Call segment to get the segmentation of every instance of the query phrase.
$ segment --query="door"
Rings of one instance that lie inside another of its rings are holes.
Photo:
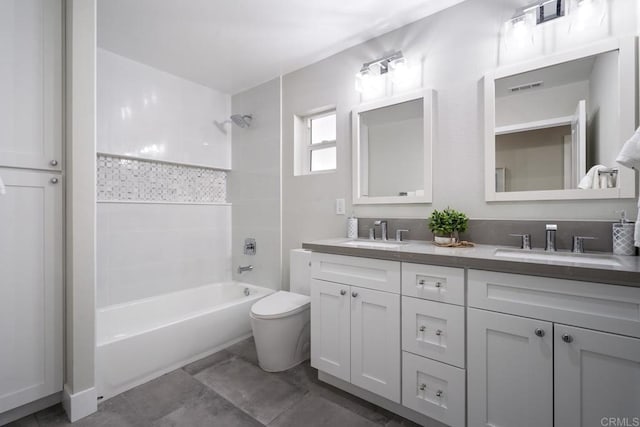
[[[0,194],[0,344],[0,413],[62,390],[63,311],[62,264],[62,185],[60,176],[53,173],[0,169],[0,175],[6,187],[5,194]]]
[[[400,404],[400,368],[401,364],[400,327],[400,295],[351,286],[351,383]]]
[[[468,327],[467,341],[468,349],[467,365],[468,385],[468,422],[470,426],[515,427],[544,427],[553,425],[553,331],[551,323],[542,321],[469,308],[467,313]]]
[[[62,112],[62,0],[1,0],[0,5],[0,166],[50,170],[61,170]]]
[[[601,419],[608,420],[612,418],[627,420],[626,424],[619,423],[614,425],[640,425],[640,339],[556,324],[554,328],[555,362],[555,425],[564,427],[602,425]]]
[[[350,381],[350,286],[312,279],[311,284],[311,366],[345,381]]]
[[[576,181],[572,184],[574,189],[587,172],[586,168],[587,162],[586,131],[586,100],[580,100],[576,108],[576,111],[572,119],[571,128],[572,149],[573,153],[572,159],[575,163],[573,170]]]

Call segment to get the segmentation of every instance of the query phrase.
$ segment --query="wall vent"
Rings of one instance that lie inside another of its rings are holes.
[[[525,84],[508,88],[509,91],[513,93],[522,91],[541,87],[543,85],[543,81],[539,81],[535,82],[527,83]]]

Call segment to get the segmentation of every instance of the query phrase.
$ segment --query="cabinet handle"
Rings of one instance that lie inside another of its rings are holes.
[[[341,291],[340,289],[340,295],[344,296],[346,294],[346,290],[342,289]]]
[[[545,336],[545,332],[544,330],[540,328],[536,328],[534,332],[536,336],[540,337],[544,337]]]
[[[357,292],[352,292],[352,297],[355,298],[359,295],[358,294]]]
[[[442,282],[438,281],[436,282],[435,283],[435,287],[437,288],[441,288],[442,284]]]
[[[419,285],[423,286],[425,285],[425,281],[424,279],[420,279],[418,283],[419,283]]]
[[[59,178],[54,178],[56,177],[52,178],[51,177],[50,182],[53,184],[57,184],[59,180],[57,179]]]
[[[424,326],[420,326],[419,330],[420,332],[424,332],[426,330],[426,326],[422,325]]]
[[[50,163],[50,165],[55,167],[56,166],[58,165],[58,161],[54,159],[55,160],[51,160]]]
[[[424,391],[426,388],[426,383],[425,385],[424,383],[420,385],[419,389],[422,391]]]
[[[442,333],[443,331],[439,329],[437,331],[436,329],[435,335],[439,336],[443,334]]]
[[[566,333],[562,335],[562,341],[564,341],[566,343],[571,343],[573,341],[573,337],[570,335]]]
[[[445,393],[442,390],[438,390],[436,393],[437,398],[438,397],[440,397]]]

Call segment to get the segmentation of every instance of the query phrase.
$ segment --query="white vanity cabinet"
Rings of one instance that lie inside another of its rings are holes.
[[[396,262],[313,253],[312,258],[311,307],[311,365],[319,370],[394,402],[400,403],[400,285],[399,280],[400,264]]]
[[[558,427],[600,425],[603,418],[639,417],[640,386],[640,288],[482,271],[468,270],[469,305],[467,321],[468,371],[468,424],[474,426],[554,426]]]

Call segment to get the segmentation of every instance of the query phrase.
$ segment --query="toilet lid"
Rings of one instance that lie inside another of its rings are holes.
[[[308,296],[284,291],[279,291],[256,302],[251,308],[251,312],[254,317],[265,319],[278,318],[297,313],[307,308],[310,303],[310,297]]]

